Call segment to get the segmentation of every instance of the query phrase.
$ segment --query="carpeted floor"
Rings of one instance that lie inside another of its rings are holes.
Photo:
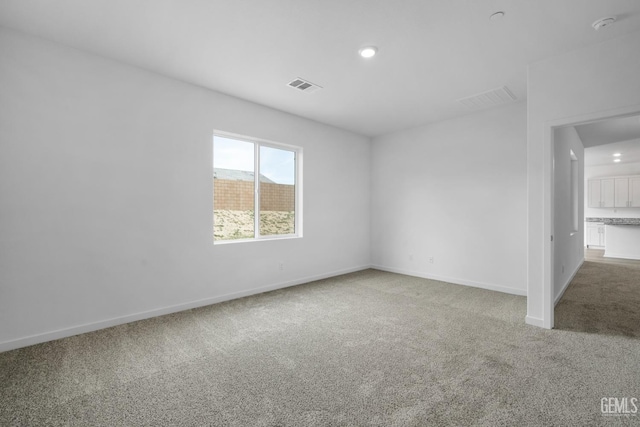
[[[604,260],[585,262],[556,307],[555,328],[570,331],[610,335],[618,335],[640,339],[640,262],[622,260],[618,262]],[[640,371],[637,378],[640,384]],[[638,422],[640,426],[640,413]]]
[[[480,425],[485,426],[640,425],[640,417],[607,417],[600,414],[602,397],[640,397],[640,308],[640,269],[618,272],[602,264],[586,263],[555,311],[559,329],[549,331],[525,325],[526,298],[372,270],[365,271],[91,333],[0,354],[0,426],[70,425],[75,426],[192,426],[215,425],[248,426],[364,426]],[[614,291],[604,290],[587,278],[594,277],[602,284],[614,283]]]

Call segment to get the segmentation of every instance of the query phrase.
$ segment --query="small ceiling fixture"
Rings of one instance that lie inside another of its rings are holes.
[[[501,19],[504,17],[505,13],[504,11],[499,11],[497,12],[496,12],[489,16],[491,21],[496,21]]]
[[[376,55],[378,48],[374,46],[368,46],[360,49],[359,52],[360,56],[364,58],[370,58]]]
[[[620,158],[616,158],[615,160],[614,158],[614,162],[619,163],[617,162],[621,162],[621,159]]]
[[[599,30],[614,23],[616,21],[616,17],[615,16],[611,16],[609,17],[604,17],[597,20],[592,24],[592,26],[595,30]]]
[[[621,153],[614,153],[613,156],[616,157],[620,157],[621,155]]]

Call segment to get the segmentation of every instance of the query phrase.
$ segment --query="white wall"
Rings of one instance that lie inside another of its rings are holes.
[[[584,149],[581,139],[573,126],[555,129],[554,138],[554,258],[555,262],[554,275],[554,301],[558,301],[575,274],[584,261],[584,180]],[[578,214],[577,230],[574,229],[573,213],[571,200],[572,196],[571,181],[571,150],[577,157]]]
[[[370,139],[161,76],[5,29],[0,31],[0,351],[140,318],[357,269],[370,265],[369,181]],[[212,129],[218,129],[304,147],[304,239],[221,245],[212,245]],[[278,270],[278,262],[285,262],[284,272]]]
[[[592,166],[585,166],[585,172],[585,217],[612,218],[640,218],[640,208],[588,208],[588,187],[586,181],[592,178],[609,177],[625,175],[640,175],[640,163],[621,163],[617,164]]]
[[[553,231],[552,174],[553,151],[551,147],[552,127],[640,111],[640,56],[637,51],[640,44],[640,32],[629,35],[565,54],[549,58],[530,65],[528,71],[527,169],[528,181],[528,300],[527,323],[549,328],[553,326],[552,262],[550,237]]]
[[[372,153],[372,264],[382,269],[524,295],[526,287],[526,111],[524,102],[509,106],[378,137],[373,140]]]

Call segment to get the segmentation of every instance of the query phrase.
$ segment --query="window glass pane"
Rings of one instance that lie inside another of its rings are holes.
[[[259,167],[260,171],[260,235],[264,236],[271,235],[295,234],[295,191],[296,163],[295,152],[271,147],[261,146]]]
[[[214,205],[214,240],[227,240],[255,238],[255,208],[254,147],[253,143],[216,136],[214,136],[213,165]]]

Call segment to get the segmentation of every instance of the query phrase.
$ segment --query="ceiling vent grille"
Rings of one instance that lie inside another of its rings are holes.
[[[297,78],[287,84],[290,87],[297,90],[302,91],[306,93],[311,93],[315,92],[320,89],[322,89],[322,87],[316,84],[310,82],[301,78]]]
[[[470,109],[476,110],[485,109],[512,102],[517,100],[516,96],[505,86],[487,91],[476,95],[461,99],[458,99],[458,102]]]

